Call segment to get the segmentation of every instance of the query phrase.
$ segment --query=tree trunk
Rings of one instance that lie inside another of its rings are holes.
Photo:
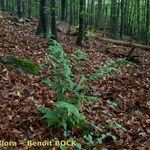
[[[120,37],[122,38],[124,31],[123,33],[124,29],[124,0],[121,0],[121,18],[120,31]]]
[[[65,21],[66,8],[66,0],[61,0],[61,20],[64,21]]]
[[[40,11],[39,16],[40,16],[39,20],[39,24],[37,28],[36,35],[39,35],[43,37],[50,37],[51,35],[50,19],[49,13],[49,9],[48,9],[50,5],[49,6],[50,2],[49,0],[40,0]]]
[[[113,39],[117,38],[117,25],[118,27],[117,22],[118,24],[117,19],[117,1],[115,0],[111,0],[111,13],[110,28],[110,32],[111,36],[110,34],[111,38],[115,38]]]
[[[98,17],[97,26],[99,30],[102,30],[103,28],[103,14],[102,3],[103,5],[102,0],[98,0]]]
[[[6,10],[5,1],[6,0],[1,0],[1,10],[4,11]]]
[[[136,7],[137,11],[137,16],[136,14],[137,18],[137,34],[136,34],[139,41],[140,37],[140,1],[138,0],[136,0],[137,2],[136,6],[137,4],[137,9]]]
[[[150,1],[148,0],[147,1],[147,8],[146,21],[146,43],[148,44],[150,41]]]
[[[22,18],[23,13],[22,10],[22,0],[17,0],[17,10],[18,18]]]
[[[85,0],[80,0],[80,3],[79,8],[80,6],[79,11],[80,12],[79,19],[79,30],[76,44],[79,46],[83,45],[82,44],[83,39],[84,35],[84,10],[85,6],[84,8]]]
[[[70,15],[69,19],[70,25],[73,25],[73,0],[70,0]]]
[[[30,20],[31,16],[31,4],[32,6],[31,0],[28,0],[28,17]]]
[[[94,8],[94,0],[91,0],[91,1],[90,5],[91,3],[90,11],[90,26],[93,26],[94,20],[94,14],[93,16]]]
[[[57,40],[57,35],[56,22],[56,4],[55,0],[51,0],[51,24],[52,38],[56,40]]]

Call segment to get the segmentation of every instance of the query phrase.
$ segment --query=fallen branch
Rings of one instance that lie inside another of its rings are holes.
[[[136,44],[132,42],[128,42],[117,40],[115,40],[107,38],[95,37],[102,41],[115,44],[116,45],[122,45],[126,47],[132,47],[142,49],[146,51],[150,51],[150,46],[146,45],[138,44]]]

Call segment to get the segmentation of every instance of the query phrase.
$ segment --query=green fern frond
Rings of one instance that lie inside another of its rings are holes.
[[[67,110],[68,114],[68,118],[69,116],[73,116],[77,119],[75,120],[81,120],[86,118],[81,114],[76,106],[66,102],[60,101],[56,103],[57,107],[62,109]]]
[[[112,60],[108,62],[102,67],[98,68],[93,74],[89,76],[89,80],[95,81],[96,80],[97,80],[102,77],[107,76],[109,77],[115,74],[116,74],[116,73],[121,71],[125,65],[130,64],[132,63],[130,62],[125,59],[115,59],[117,60]]]

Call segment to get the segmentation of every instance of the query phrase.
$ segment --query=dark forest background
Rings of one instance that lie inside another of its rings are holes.
[[[0,6],[2,11],[6,11],[13,15],[17,16],[20,18],[40,18],[40,14],[45,12],[46,18],[47,23],[52,22],[56,17],[56,21],[63,21],[67,22],[71,25],[78,26],[82,21],[79,19],[82,15],[83,21],[83,29],[93,30],[97,32],[101,31],[103,34],[103,36],[108,36],[115,39],[125,39],[130,37],[135,40],[142,43],[149,43],[150,35],[150,0],[79,0],[38,0],[0,0]],[[51,27],[53,31],[56,25],[52,23]],[[50,13],[51,10],[54,13]]]

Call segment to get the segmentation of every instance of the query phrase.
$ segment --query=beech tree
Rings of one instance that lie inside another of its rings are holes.
[[[18,18],[22,18],[23,14],[23,5],[22,0],[17,0],[17,12]]]
[[[51,30],[50,15],[49,7],[50,5],[50,0],[40,0],[40,5],[39,18],[40,16],[39,21],[39,23],[36,31],[36,35],[39,35],[45,37],[50,37],[51,35]]]
[[[1,0],[1,10],[4,11],[5,11],[6,7],[5,6],[5,0]]]
[[[150,43],[150,1],[148,0],[147,1],[147,6],[146,19],[146,42],[147,44]]]
[[[117,25],[118,27],[117,23],[118,25],[117,18],[117,0],[111,0],[111,11],[110,26],[110,33],[112,38],[116,38],[117,36]]]
[[[66,8],[66,0],[61,0],[61,20],[64,21],[65,20]]]
[[[82,44],[84,33],[84,10],[85,0],[80,0],[80,5],[78,6],[80,6],[79,10],[80,14],[79,19],[79,30],[77,40],[77,42],[76,42],[78,46],[81,46]]]
[[[103,29],[103,10],[102,5],[103,1],[102,0],[98,0],[98,15],[97,24],[97,28],[100,29],[98,30]]]
[[[56,22],[56,1],[55,0],[51,0],[51,26],[52,38],[56,40],[57,39],[57,35]]]

